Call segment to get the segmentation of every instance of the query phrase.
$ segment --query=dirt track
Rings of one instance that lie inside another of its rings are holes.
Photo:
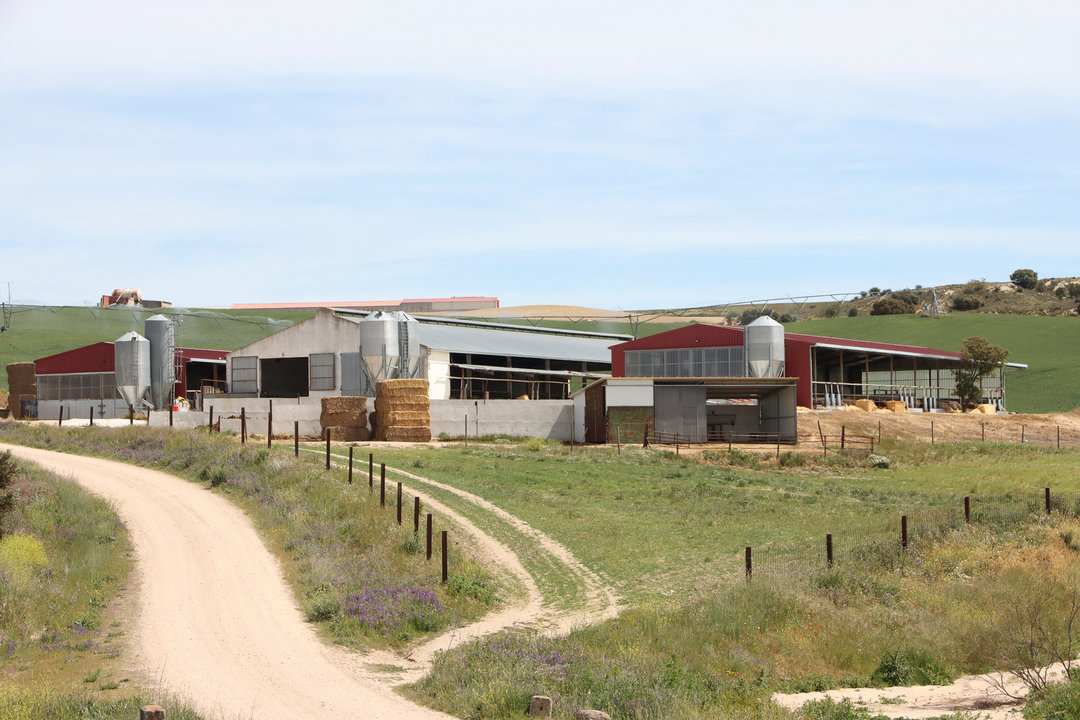
[[[137,559],[137,617],[131,619],[138,665],[144,670],[148,684],[182,694],[207,717],[276,720],[363,717],[396,720],[446,718],[450,716],[412,705],[366,673],[362,658],[324,644],[305,621],[285,583],[278,563],[267,551],[245,515],[221,497],[174,476],[116,462],[14,446],[1,446],[62,476],[69,476],[91,491],[110,500],[130,531]]]

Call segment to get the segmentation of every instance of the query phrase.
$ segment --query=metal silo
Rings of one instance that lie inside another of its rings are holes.
[[[386,379],[415,377],[418,373],[421,358],[419,340],[419,323],[406,313],[375,311],[359,322],[360,338],[360,352],[362,368],[373,393],[375,381]]]
[[[115,384],[124,399],[130,406],[136,406],[141,402],[150,385],[150,344],[147,339],[132,330],[117,339],[114,344]]]
[[[175,359],[174,325],[168,317],[158,314],[146,319],[144,329],[150,348],[150,400],[155,408],[160,409],[171,405],[175,382],[176,382]]]
[[[768,316],[761,316],[746,327],[744,333],[745,354],[747,361],[747,374],[752,377],[783,377],[785,362],[785,346],[783,325]]]

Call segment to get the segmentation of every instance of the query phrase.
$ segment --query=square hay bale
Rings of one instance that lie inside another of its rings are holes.
[[[426,397],[421,400],[395,400],[377,399],[375,405],[375,411],[384,413],[397,411],[398,412],[430,412],[430,402]]]
[[[321,413],[366,412],[367,406],[366,407],[367,398],[362,396],[337,396],[333,397],[325,397],[321,399]]]
[[[896,413],[907,412],[907,407],[904,402],[895,400],[890,400],[885,402],[885,410]]]
[[[877,409],[876,403],[872,400],[868,399],[860,399],[855,401],[855,406],[865,411],[870,412],[876,411]]]
[[[383,399],[409,398],[415,400],[428,397],[429,391],[428,381],[424,379],[391,379],[376,382],[376,400]]]
[[[36,368],[34,362],[17,362],[11,363],[6,366],[9,387],[16,386],[36,386]]]
[[[367,427],[367,414],[365,410],[356,410],[354,411],[322,412],[320,415],[320,423],[322,427],[341,426],[354,426]]]
[[[977,405],[973,412],[981,413],[984,414],[993,415],[997,413],[997,407],[993,404],[981,404]]]
[[[370,439],[370,433],[366,427],[354,427],[332,426],[324,428],[324,438],[328,435],[331,441],[347,442],[356,441],[365,441]]]
[[[393,426],[385,427],[384,436],[383,440],[394,442],[429,442],[431,439],[431,433],[430,428],[402,427]]]
[[[390,410],[385,413],[385,424],[389,426],[412,427],[430,427],[431,419],[430,412],[426,410],[422,411],[408,411]]]

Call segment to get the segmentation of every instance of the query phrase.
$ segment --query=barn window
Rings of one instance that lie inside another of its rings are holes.
[[[333,353],[321,353],[309,355],[310,390],[314,391],[318,390],[331,391],[335,389],[335,366]]]
[[[257,382],[257,356],[241,356],[231,358],[232,367],[231,392],[239,394],[244,393],[256,393],[258,389]]]

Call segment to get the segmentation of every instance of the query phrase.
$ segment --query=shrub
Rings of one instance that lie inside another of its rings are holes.
[[[1010,281],[1021,288],[1027,289],[1031,289],[1035,288],[1038,281],[1038,275],[1034,270],[1028,269],[1016,269],[1010,276]]]
[[[884,298],[875,302],[872,307],[870,314],[875,315],[909,314],[915,311],[915,306],[910,303],[894,298]]]
[[[804,704],[798,713],[798,717],[802,720],[874,720],[887,717],[880,715],[872,715],[869,709],[853,705],[850,699],[846,698],[839,702],[834,701],[830,697],[819,700],[811,701]]]
[[[984,291],[986,288],[986,283],[981,280],[975,280],[973,279],[964,284],[961,288],[961,293],[968,295],[974,295]]]
[[[953,310],[960,311],[965,311],[976,310],[982,306],[982,301],[972,296],[961,295],[953,298],[951,305]]]
[[[855,307],[851,307],[848,311],[848,317],[854,317],[858,316],[858,309]]]
[[[19,534],[12,534],[0,540],[0,574],[12,581],[23,583],[27,582],[34,573],[48,564],[47,554],[41,541],[31,535]]]
[[[1051,720],[1080,717],[1080,681],[1071,681],[1062,684],[1052,685],[1035,695],[1034,699],[1027,704],[1023,711],[1023,715],[1026,720]]]
[[[873,684],[884,686],[941,685],[953,682],[954,674],[945,664],[925,650],[906,648],[886,652],[878,666],[870,676]]]
[[[892,297],[915,306],[921,305],[921,299],[918,293],[908,290],[903,290],[893,293]]]
[[[790,451],[788,451],[781,454],[778,459],[778,464],[782,467],[801,467],[807,465],[809,461],[806,455],[802,453]]]
[[[835,318],[838,313],[837,306],[828,306],[824,311],[824,317],[829,318]]]
[[[887,469],[891,466],[891,460],[886,456],[871,454],[868,458],[868,463],[871,467]]]
[[[14,498],[12,493],[8,489],[14,481],[18,469],[10,451],[5,451],[0,454],[0,538],[3,538],[3,520],[5,515],[10,512],[14,505]]]

